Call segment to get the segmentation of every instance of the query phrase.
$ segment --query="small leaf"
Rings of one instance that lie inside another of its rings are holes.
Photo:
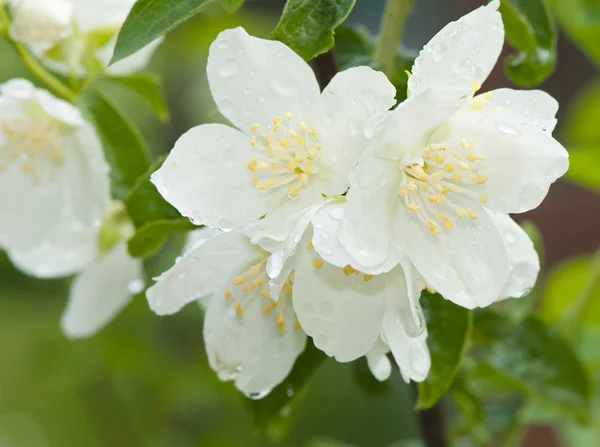
[[[138,0],[130,12],[119,34],[111,64],[131,55],[138,51],[153,41],[192,17],[213,0]],[[229,9],[233,9],[235,5],[235,0],[223,0],[223,4]]]
[[[585,146],[574,148],[569,152],[569,169],[566,175],[568,179],[584,187],[590,188],[600,193],[600,177],[598,174],[600,171],[600,144]]]
[[[278,431],[283,430],[287,421],[289,421],[289,412],[292,405],[306,385],[309,380],[321,364],[327,357],[323,352],[317,349],[309,338],[305,351],[298,358],[292,370],[286,379],[282,383],[272,390],[270,394],[264,398],[259,400],[247,400],[246,403],[252,418],[255,429],[262,432],[268,429]]]
[[[516,325],[512,325],[509,320],[498,314],[486,311],[477,314],[475,329],[484,345],[481,351],[486,362],[499,374],[509,381],[515,388],[545,401],[575,416],[577,420],[584,422],[589,419],[590,392],[590,381],[580,360],[575,354],[575,350],[568,342],[539,320],[531,317]]]
[[[221,4],[228,14],[232,14],[238,10],[244,3],[245,0],[219,0],[220,4]]]
[[[421,303],[423,307],[428,330],[427,344],[431,354],[432,364],[428,377],[425,381],[418,384],[418,398],[416,404],[416,410],[422,410],[432,407],[444,394],[451,386],[464,352],[472,326],[472,317],[470,311],[442,298],[439,294],[433,295],[424,290],[421,299]]]
[[[553,324],[560,320],[570,309],[573,304],[577,302],[582,292],[588,284],[592,275],[591,256],[587,255],[569,259],[558,265],[548,274],[539,312],[540,316],[546,323]],[[590,289],[591,297],[587,302],[588,306],[582,314],[581,324],[588,326],[600,325],[600,281],[592,284]]]
[[[153,172],[160,168],[164,161],[164,157],[158,160],[142,175],[138,179],[125,201],[130,215],[136,227],[140,227],[149,222],[169,220],[179,221],[182,217],[179,212],[164,199],[157,190],[155,186],[151,183],[150,178]]]
[[[600,66],[600,15],[598,12],[598,3],[592,0],[549,0],[550,7],[554,13],[561,28],[574,43],[598,66]]]
[[[177,220],[160,220],[148,222],[136,230],[135,234],[128,240],[128,251],[132,257],[141,258],[146,258],[156,253],[163,245],[168,234],[181,231],[188,231],[198,228],[187,219],[182,218]]]
[[[341,24],[349,14],[357,0],[288,0],[284,9],[283,14],[273,34],[275,38],[286,44],[307,61],[320,54],[327,52],[334,44],[334,29]]]
[[[161,89],[160,80],[158,76],[148,73],[137,73],[132,75],[115,77],[109,79],[120,84],[134,91],[144,98],[147,103],[153,110],[160,120],[164,121],[168,121],[169,117],[169,113],[164,100]]]
[[[363,26],[353,27],[343,24],[336,29],[335,38],[335,56],[340,72],[352,67],[371,64],[371,60],[374,49],[374,42],[367,29]]]
[[[500,9],[505,27],[506,37],[517,53],[506,58],[505,63],[506,74],[514,83],[522,87],[533,87],[538,85],[550,75],[554,70],[556,62],[556,46],[557,38],[556,29],[553,18],[549,12],[544,0],[502,0]]]
[[[148,149],[139,132],[131,122],[112,101],[107,98],[100,90],[93,88],[86,91],[80,99],[79,104],[88,118],[94,125],[103,145],[105,156],[110,166],[111,186],[113,195],[116,199],[124,200],[140,175],[144,174],[149,166]]]

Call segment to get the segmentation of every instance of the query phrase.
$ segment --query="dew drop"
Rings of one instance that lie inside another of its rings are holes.
[[[344,213],[343,208],[338,208],[336,207],[329,212],[330,217],[333,219],[338,220],[342,220],[344,215]]]
[[[333,316],[335,309],[334,305],[331,302],[327,301],[321,304],[320,309],[320,313],[323,318],[328,319],[329,319]]]
[[[319,222],[315,222],[317,223],[314,223],[314,227],[317,229],[322,229],[324,227],[323,223]]]
[[[303,312],[309,317],[313,316],[316,310],[314,305],[312,303],[308,302],[307,302],[303,304],[302,303]]]
[[[328,347],[330,342],[328,336],[322,333],[318,333],[314,338],[314,341],[316,346],[322,349]]]
[[[333,251],[328,245],[324,244],[321,247],[320,245],[319,252],[321,252],[321,253],[326,255],[330,255],[334,252]]]
[[[133,294],[137,294],[143,291],[145,285],[144,281],[140,279],[135,279],[137,280],[130,281],[127,286],[130,293]]]
[[[178,274],[177,277],[178,280],[183,280],[187,278],[187,272],[182,272]]]
[[[267,396],[271,391],[271,389],[268,389],[257,392],[244,393],[247,397],[253,400],[259,400]]]
[[[520,135],[521,133],[518,129],[511,125],[506,123],[501,122],[497,122],[495,125],[498,130],[506,134],[511,135]]]
[[[233,75],[237,73],[239,68],[237,63],[234,59],[229,59],[224,62],[219,68],[219,74],[223,77],[228,77]]]
[[[506,231],[504,235],[507,242],[511,243],[511,244],[516,242],[517,239],[515,234],[514,233],[510,231]]]
[[[383,177],[379,180],[378,184],[380,187],[384,187],[387,183],[387,181],[388,181],[386,177]]]
[[[250,95],[251,91],[249,88],[244,88],[244,90],[243,91],[245,95]]]
[[[230,43],[226,40],[224,40],[220,42],[218,46],[219,49],[224,49],[228,48],[229,44]]]

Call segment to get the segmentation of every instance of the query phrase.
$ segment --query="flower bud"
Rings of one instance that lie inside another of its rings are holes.
[[[69,36],[72,31],[72,3],[65,0],[18,0],[12,2],[13,8],[13,22],[10,29],[9,34],[12,39],[26,45],[37,46],[41,49],[45,50],[49,49],[61,40]]]

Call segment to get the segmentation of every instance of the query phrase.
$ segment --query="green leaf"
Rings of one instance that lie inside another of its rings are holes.
[[[600,146],[600,128],[597,117],[600,115],[600,79],[596,77],[579,89],[575,97],[567,105],[565,116],[562,124],[561,131],[564,142],[569,146],[591,145],[595,144]]]
[[[235,12],[243,5],[245,0],[219,0],[219,1],[228,14],[231,14]]]
[[[175,28],[198,13],[208,4],[215,0],[137,0],[119,33],[111,64],[131,55],[138,51],[156,39]],[[221,0],[220,2],[226,10],[232,12],[239,8],[244,1],[238,0]]]
[[[556,62],[556,47],[557,37],[555,24],[552,16],[549,12],[545,0],[502,0],[500,8],[505,28],[506,38],[518,53],[508,56],[505,61],[505,70],[508,77],[516,84],[522,87],[532,87],[536,86],[546,79],[554,70]]]
[[[273,33],[274,37],[286,44],[307,61],[320,54],[327,52],[334,45],[334,30],[346,19],[353,7],[356,0],[287,0],[282,16]]]
[[[162,197],[154,185],[150,180],[152,173],[161,167],[164,160],[164,156],[158,160],[144,173],[138,179],[125,201],[127,207],[131,218],[136,227],[140,227],[149,222],[169,220],[175,221],[179,221],[182,217],[179,212]]]
[[[486,362],[500,375],[506,379],[517,389],[547,402],[574,416],[578,420],[584,422],[589,419],[589,412],[591,387],[589,379],[579,358],[575,355],[573,346],[540,321],[531,317],[514,326],[506,317],[488,311],[476,314],[475,329],[483,343],[481,353]]]
[[[188,231],[198,228],[191,223],[188,219],[183,218],[176,220],[160,220],[148,222],[137,229],[135,233],[128,241],[128,249],[130,256],[138,258],[146,258],[156,253],[163,245],[168,234],[175,232]]]
[[[160,78],[158,76],[148,73],[137,73],[132,75],[115,77],[109,79],[120,84],[138,93],[147,103],[158,117],[162,121],[169,121],[169,113],[162,94]]]
[[[585,146],[574,148],[569,152],[569,169],[566,175],[568,179],[584,187],[590,188],[600,193],[600,177],[598,174],[600,171],[600,144],[596,144],[589,146]]]
[[[433,295],[424,290],[420,300],[425,313],[428,330],[427,344],[430,350],[432,363],[428,377],[425,381],[418,384],[418,398],[416,402],[416,410],[422,410],[432,407],[444,394],[451,386],[461,361],[472,326],[472,317],[470,311],[442,298],[439,294]]]
[[[597,1],[593,0],[549,0],[549,3],[554,13],[561,28],[570,39],[598,66],[600,66],[600,15]]]
[[[309,380],[318,368],[327,357],[323,352],[317,349],[309,339],[305,350],[298,358],[292,370],[286,379],[282,383],[272,390],[270,394],[262,399],[256,400],[247,400],[246,402],[252,418],[255,429],[262,432],[268,429],[271,431],[280,431],[284,429],[286,424],[289,420],[289,415],[292,405],[306,385]]]
[[[367,29],[363,26],[353,27],[343,24],[336,29],[335,38],[335,57],[340,71],[345,70],[352,67],[372,64],[371,60],[374,49],[374,42]]]
[[[569,259],[558,265],[548,274],[539,312],[540,317],[549,324],[553,324],[560,320],[571,308],[588,285],[592,274],[591,256],[587,255]],[[587,326],[600,325],[600,282],[596,281],[591,287],[590,291],[591,295],[586,310],[582,313],[581,324]]]
[[[120,111],[118,107],[99,90],[94,88],[86,91],[78,102],[88,119],[94,124],[102,143],[106,159],[110,166],[111,186],[113,196],[119,200],[124,200],[140,175],[144,174],[149,166],[148,149],[139,132],[127,117]]]

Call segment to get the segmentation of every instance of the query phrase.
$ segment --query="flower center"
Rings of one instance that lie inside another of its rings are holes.
[[[410,211],[415,212],[424,225],[435,235],[440,234],[440,229],[450,230],[454,225],[451,215],[475,220],[479,217],[470,209],[457,205],[452,201],[458,199],[458,194],[468,199],[475,199],[482,203],[487,203],[487,195],[481,191],[482,187],[487,181],[486,175],[480,172],[485,166],[485,157],[475,151],[474,143],[466,138],[462,138],[456,148],[448,149],[446,144],[433,144],[423,148],[418,156],[412,156],[400,163],[399,168],[401,176],[401,183],[399,189],[399,194],[405,205]]]
[[[246,166],[254,174],[250,177],[258,190],[267,190],[282,187],[287,187],[287,194],[290,199],[297,198],[303,187],[309,183],[311,177],[319,171],[315,163],[322,147],[318,142],[316,130],[309,127],[305,121],[297,121],[294,125],[294,119],[292,113],[285,113],[272,119],[273,126],[266,133],[261,130],[260,124],[254,124],[250,126],[252,133],[250,143],[257,155],[253,156]]]
[[[294,276],[293,271],[286,280],[277,302],[272,300],[268,287],[268,279],[265,268],[268,258],[266,258],[262,261],[253,265],[245,272],[240,275],[234,277],[232,281],[232,287],[224,289],[224,299],[228,301],[232,301],[232,307],[233,311],[238,318],[243,318],[245,313],[245,308],[258,299],[262,302],[261,307],[263,315],[268,318],[273,318],[278,331],[282,333],[287,329],[287,323],[285,313],[286,306],[291,305]],[[297,330],[302,329],[296,318],[293,327]]]
[[[50,118],[35,117],[22,117],[0,124],[0,128],[5,139],[4,143],[0,148],[0,170],[4,169],[7,164],[15,162],[20,164],[21,170],[29,174],[35,182],[39,181],[40,175],[35,168],[41,163],[43,167],[49,164],[51,167],[60,163],[63,157],[62,140],[58,127]]]

